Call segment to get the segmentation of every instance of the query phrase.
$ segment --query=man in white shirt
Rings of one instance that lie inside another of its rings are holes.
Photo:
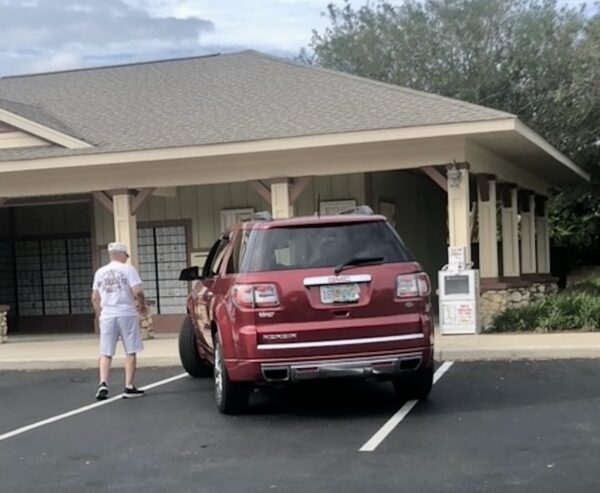
[[[99,364],[100,382],[95,398],[102,401],[108,397],[108,381],[112,358],[115,352],[117,341],[121,339],[126,356],[125,367],[125,386],[123,394],[124,399],[144,396],[144,391],[137,389],[134,384],[134,378],[136,367],[136,354],[143,349],[139,318],[140,314],[145,315],[146,305],[140,277],[135,268],[126,262],[129,257],[127,246],[122,243],[109,243],[108,248],[110,263],[102,267],[95,273],[92,294],[92,302],[100,327],[100,353]]]

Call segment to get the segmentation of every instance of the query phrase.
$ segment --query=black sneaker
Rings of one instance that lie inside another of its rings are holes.
[[[132,398],[136,398],[141,397],[145,395],[145,391],[137,389],[135,386],[131,388],[125,387],[123,393],[122,397],[127,399]]]
[[[102,381],[99,385],[96,395],[96,399],[99,400],[103,400],[107,399],[108,393],[108,387],[106,383]]]

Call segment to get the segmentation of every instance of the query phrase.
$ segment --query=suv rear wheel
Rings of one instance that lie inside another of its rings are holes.
[[[229,379],[223,357],[221,345],[217,335],[215,337],[214,345],[215,351],[214,380],[215,390],[215,397],[217,405],[220,411],[225,414],[239,414],[245,412],[248,407],[251,388],[250,384],[243,382],[233,382]]]
[[[399,397],[408,400],[419,400],[426,399],[429,395],[431,391],[433,383],[433,370],[432,366],[427,368],[419,369],[412,373],[394,378],[393,383],[396,392]]]
[[[192,320],[188,314],[184,321],[180,330],[179,337],[179,353],[183,368],[193,377],[208,377],[212,375],[212,365],[201,357],[198,351],[195,330]]]

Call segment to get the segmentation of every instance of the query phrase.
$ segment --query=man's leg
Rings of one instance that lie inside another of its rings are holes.
[[[112,357],[102,354],[99,359],[99,370],[100,382],[107,383],[108,382],[111,365],[112,361]]]
[[[143,345],[141,339],[141,333],[140,329],[139,318],[137,317],[123,317],[119,318],[119,325],[121,338],[126,356],[125,365],[125,388],[123,397],[127,398],[144,396],[144,391],[136,389],[134,382],[137,362],[137,353],[143,349]]]
[[[99,369],[99,375],[100,383],[95,397],[99,400],[103,400],[107,398],[108,392],[108,382],[112,358],[114,354],[118,335],[114,321],[114,319],[100,320],[100,346]]]
[[[134,381],[136,366],[136,353],[126,355],[125,366],[125,387],[130,388],[134,386]]]

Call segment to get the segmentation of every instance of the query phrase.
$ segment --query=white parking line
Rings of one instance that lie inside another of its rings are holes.
[[[361,452],[373,452],[385,439],[411,411],[418,402],[418,400],[409,400],[367,441],[359,450]],[[436,371],[434,374],[433,383],[435,384],[450,368],[453,364],[453,362],[444,362]]]
[[[73,416],[77,415],[122,399],[122,394],[120,394],[111,398],[101,401],[58,415],[52,417],[11,431],[0,435],[0,441],[2,441],[35,429],[67,418]],[[142,390],[148,390],[173,382],[189,375],[186,373],[182,373],[150,384],[139,388]]]

